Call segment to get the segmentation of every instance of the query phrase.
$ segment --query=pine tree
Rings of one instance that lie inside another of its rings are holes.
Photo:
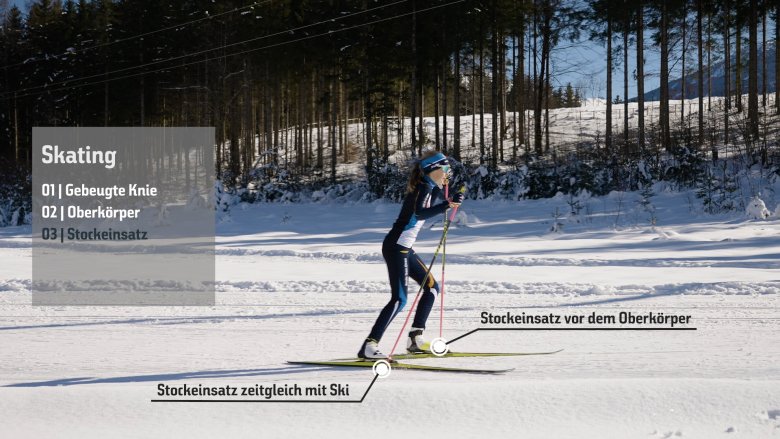
[[[20,65],[24,59],[26,49],[23,37],[24,27],[22,14],[18,7],[14,6],[3,16],[2,29],[0,36],[0,42],[2,46],[2,65],[7,66],[2,71],[0,78],[0,89],[8,91],[20,89],[23,76]],[[2,111],[2,117],[0,121],[0,156],[11,159],[15,163],[24,163],[24,158],[20,141],[20,127],[18,101],[15,95],[9,95],[4,99],[0,100]]]
[[[671,28],[672,24],[672,18],[680,15],[683,0],[654,0],[652,3],[655,15],[652,25],[657,31],[654,36],[656,41],[660,46],[660,103],[659,116],[660,136],[661,146],[668,150],[673,149],[671,140],[669,98],[670,100],[669,83],[670,66],[669,65]]]
[[[578,98],[576,93],[570,82],[568,82],[565,89],[564,106],[570,108],[579,106]]]

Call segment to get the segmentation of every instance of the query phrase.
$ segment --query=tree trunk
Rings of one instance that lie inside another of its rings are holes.
[[[251,160],[251,151],[254,147],[254,131],[252,121],[252,106],[249,65],[248,61],[244,59],[243,98],[243,111],[244,137],[243,141],[244,145],[244,155],[243,159],[244,171],[242,175],[242,182],[245,186],[248,172],[252,165]]]
[[[345,84],[340,74],[339,89],[339,112],[343,123],[340,123],[340,132],[339,130],[340,138],[340,147],[343,157],[342,159],[345,164],[350,162],[351,158],[349,148],[349,137],[348,126],[350,114],[349,104],[347,101],[347,92]]]
[[[388,116],[386,112],[383,115],[382,124],[383,146],[383,160],[386,164],[389,157],[389,129],[388,124],[389,126]]]
[[[548,153],[550,152],[550,131],[549,114],[550,106],[551,86],[550,82],[551,78],[550,69],[550,54],[548,53],[546,60],[546,68],[545,93],[545,125],[544,123],[545,131],[545,152]],[[555,154],[553,151],[553,159],[555,159]]]
[[[536,68],[536,46],[535,19],[536,15],[534,12],[532,23],[529,23],[527,30],[529,37],[527,47],[528,58],[527,67],[528,71],[527,76],[528,80],[523,83],[528,87],[527,94],[530,95],[531,108],[535,108],[535,94]],[[524,151],[527,159],[531,153],[531,136],[532,114],[530,111],[525,119],[526,135],[524,139],[525,145]]]
[[[15,163],[19,164],[21,160],[20,159],[19,133],[18,112],[17,95],[14,91],[13,105],[14,135],[14,145]]]
[[[606,35],[607,41],[607,63],[606,72],[607,76],[606,93],[606,116],[605,139],[605,144],[608,156],[612,154],[612,98],[613,94],[612,85],[613,60],[612,45],[612,22],[611,11],[608,11]]]
[[[287,86],[283,86],[280,107],[281,108],[279,125],[282,134],[282,140],[281,145],[284,150],[284,158],[285,168],[289,168],[289,164],[290,160],[289,155],[289,143],[290,111],[290,107],[288,102],[289,98],[289,91]]]
[[[698,142],[699,146],[704,145],[704,77],[703,54],[703,32],[702,28],[703,14],[703,7],[702,0],[697,0],[697,30],[698,52],[698,136]]]
[[[460,123],[460,84],[461,80],[460,61],[461,63],[460,54],[460,47],[455,52],[455,66],[454,89],[454,107],[453,105],[454,123],[453,154],[455,158],[460,161],[461,159],[461,146]]]
[[[139,95],[140,101],[140,126],[145,126],[145,79],[146,75],[142,75],[140,78],[140,91]],[[141,45],[139,57],[140,65],[144,65],[143,48],[143,39],[141,39]]]
[[[404,95],[403,82],[399,82],[398,87],[398,101],[396,109],[396,118],[397,122],[396,127],[396,150],[401,151],[403,147],[405,128],[405,121],[404,104],[403,97]]]
[[[623,43],[624,65],[624,94],[623,98],[624,108],[623,122],[624,140],[624,145],[625,151],[629,151],[629,92],[628,88],[629,78],[629,58],[628,51],[629,37],[630,15],[628,11],[628,5],[623,5],[626,7],[625,18],[623,25]]]
[[[266,58],[265,65],[265,80],[263,84],[263,95],[264,99],[263,112],[264,112],[263,117],[264,120],[263,125],[265,132],[265,140],[264,163],[268,163],[268,154],[273,147],[273,140],[272,135],[273,131],[272,122],[272,112],[273,98],[269,90],[269,84],[271,84],[270,76],[269,63]]]
[[[686,127],[685,120],[685,103],[687,87],[686,68],[686,58],[687,46],[686,41],[687,19],[687,9],[684,2],[683,4],[682,31],[682,43],[681,66],[682,72],[681,95],[681,99],[680,128],[683,129]]]
[[[498,92],[500,69],[498,46],[498,38],[499,40],[496,18],[496,0],[493,0],[491,11],[492,20],[491,57],[492,66],[491,103],[492,124],[491,149],[491,158],[490,163],[494,170],[497,166],[499,142],[498,111]]]
[[[310,86],[311,86],[309,98],[310,107],[310,111],[308,128],[307,151],[309,167],[310,169],[314,167],[314,146],[315,126],[319,127],[317,115],[317,107],[316,102],[318,94],[317,92],[316,83],[317,69],[313,68],[311,74],[311,79]]]
[[[644,44],[643,40],[644,24],[644,7],[643,0],[638,0],[637,31],[637,89],[638,111],[639,149],[641,154],[644,152],[645,144],[644,105]]]
[[[669,114],[669,89],[668,85],[669,73],[669,65],[668,60],[669,56],[668,37],[668,12],[666,2],[662,0],[661,13],[661,38],[660,97],[661,101],[660,103],[659,120],[661,132],[661,146],[667,150],[671,147],[670,143]]]
[[[550,24],[552,11],[548,0],[543,3],[543,18],[541,35],[542,41],[542,45],[541,58],[539,63],[540,71],[536,86],[535,131],[535,146],[537,154],[542,155],[542,112],[544,105],[546,86],[546,74],[547,57],[549,57],[550,47]]]
[[[707,12],[707,41],[706,45],[707,51],[707,99],[707,107],[708,115],[712,110],[712,64],[711,60],[712,44],[712,16],[710,12]]]
[[[780,22],[780,3],[778,3],[776,7],[775,24],[775,105],[777,114],[780,114]]]
[[[442,80],[441,84],[442,104],[442,121],[443,125],[442,130],[442,146],[444,154],[448,155],[449,153],[447,137],[448,131],[448,124],[447,115],[448,105],[447,82],[449,62],[449,58],[447,58],[445,62],[442,63]]]
[[[485,160],[485,143],[484,106],[484,53],[482,33],[480,24],[479,41],[479,89],[480,113],[479,117],[480,121],[480,165],[484,164]]]
[[[713,121],[712,104],[712,64],[711,60],[712,44],[712,14],[708,12],[707,21],[707,32],[708,36],[707,41],[707,61],[708,103],[707,107],[708,111],[708,119],[712,125],[709,131],[710,133],[710,143],[713,162],[717,161],[718,154],[715,140],[715,136],[712,131],[714,127]],[[726,84],[729,78],[727,74],[726,79]]]
[[[748,113],[749,130],[753,140],[758,140],[759,130],[758,103],[758,56],[757,47],[758,7],[758,0],[750,0],[749,29],[749,68]]]
[[[516,118],[518,118],[518,136],[520,144],[525,144],[525,82],[524,69],[525,61],[524,57],[525,51],[524,47],[525,43],[525,16],[521,15],[520,23],[518,27],[518,60],[517,67],[519,67],[519,77],[517,82],[518,90],[516,94],[517,107]],[[517,162],[517,153],[515,152],[514,162]]]
[[[725,94],[724,125],[724,143],[728,146],[729,140],[729,114],[731,107],[731,78],[730,47],[730,17],[731,13],[730,9],[729,0],[725,0],[723,15],[724,13],[724,33],[723,37],[724,41],[725,83]],[[713,147],[713,161],[717,161],[717,150]]]
[[[434,120],[435,142],[435,146],[437,151],[441,151],[440,134],[441,134],[439,117],[440,115],[440,76],[438,70],[440,69],[435,69],[436,71],[434,81]]]
[[[470,83],[471,97],[471,120],[472,124],[471,135],[471,147],[472,149],[476,147],[476,127],[477,101],[476,88],[473,83],[476,74],[477,66],[476,56],[476,51],[472,52],[471,68],[472,74],[469,83]]]
[[[229,158],[230,168],[230,184],[235,185],[240,174],[240,153],[239,146],[240,142],[239,138],[240,126],[240,122],[238,101],[236,98],[230,105],[229,115],[230,123],[230,131],[229,135],[230,141],[230,154]]]
[[[416,95],[417,93],[417,74],[418,62],[417,57],[416,24],[416,0],[412,0],[412,6],[413,10],[412,19],[412,33],[411,38],[412,64],[411,68],[412,72],[410,87],[410,108],[411,130],[411,153],[412,157],[417,157],[417,142],[415,126],[416,121],[417,107]]]
[[[419,92],[418,98],[420,103],[420,107],[418,125],[418,155],[422,155],[422,149],[425,142],[424,119],[425,104],[424,95],[424,85],[421,79],[418,86],[419,88],[418,92]]]
[[[743,95],[742,74],[742,39],[741,35],[742,23],[741,24],[737,18],[736,29],[736,76],[735,80],[736,96],[736,103],[737,111],[741,113],[743,110],[742,93]]]
[[[768,16],[767,10],[764,10],[763,15],[761,19],[762,27],[762,87],[761,85],[762,92],[762,106],[765,111],[767,104],[767,86],[766,47],[767,43],[766,36],[766,23]]]
[[[216,116],[215,115],[216,146],[215,144],[216,149],[215,153],[216,159],[215,164],[217,179],[222,179],[223,175],[222,170],[223,166],[223,143],[225,138],[224,115],[224,105],[223,101],[224,93],[223,89],[224,87],[224,82],[222,82],[222,86],[217,90],[215,99],[216,101],[214,105]]]
[[[505,55],[507,47],[504,42],[504,37],[500,35],[499,56],[499,64],[500,68],[499,73],[499,114],[500,120],[499,129],[500,133],[499,138],[499,155],[498,159],[500,162],[504,162],[504,153],[503,142],[506,137],[506,130],[507,126],[506,119],[506,68]]]
[[[373,168],[374,150],[372,134],[373,116],[373,111],[370,92],[371,86],[368,70],[366,67],[364,77],[364,108],[366,128],[365,127],[366,150],[366,168],[367,176],[371,177],[373,174]]]
[[[334,82],[338,80],[338,76],[335,71],[333,77],[329,85],[330,88],[329,95],[331,103],[330,120],[331,121],[329,129],[329,140],[331,152],[331,183],[336,184],[336,167],[338,154],[336,137],[338,104],[338,100],[335,95],[336,89]]]
[[[109,81],[105,81],[104,86],[104,127],[108,127],[109,125],[109,85]],[[105,64],[105,70],[104,72],[106,77],[108,77],[108,62],[106,59]]]
[[[517,163],[517,140],[518,128],[517,121],[519,113],[518,110],[517,88],[515,88],[515,102],[513,103],[514,115],[512,124],[513,128],[512,160],[513,163]],[[512,59],[513,65],[513,73],[512,78],[514,83],[517,84],[517,69],[518,65],[517,50],[517,41],[516,37],[513,41]]]
[[[539,89],[538,86],[538,39],[539,29],[538,18],[539,12],[537,7],[534,7],[532,29],[533,27],[533,60],[529,63],[533,65],[533,105],[534,135],[534,148],[536,156],[541,156],[542,152],[541,141],[541,133],[540,106],[538,102]]]
[[[273,158],[273,163],[278,166],[279,163],[279,147],[280,143],[279,141],[283,108],[281,96],[281,86],[274,87],[274,91],[273,121],[273,152],[272,150]]]
[[[317,169],[324,173],[324,141],[323,137],[324,133],[324,129],[323,125],[326,123],[324,119],[328,112],[329,102],[328,100],[330,96],[329,91],[326,91],[324,83],[325,79],[325,74],[319,74],[319,85],[320,93],[325,93],[322,102],[318,109],[317,142]]]

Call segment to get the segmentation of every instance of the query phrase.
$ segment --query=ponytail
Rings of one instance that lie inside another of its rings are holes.
[[[439,153],[434,150],[425,152],[419,159],[414,161],[414,166],[410,174],[409,180],[407,186],[407,193],[411,193],[415,191],[418,184],[422,181],[423,177],[423,172],[421,166],[421,161],[434,156]]]
[[[422,180],[422,171],[419,165],[420,164],[416,162],[410,174],[410,177],[407,186],[407,193],[411,193],[415,191],[417,186]]]

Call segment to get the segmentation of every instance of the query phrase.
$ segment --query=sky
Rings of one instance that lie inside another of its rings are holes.
[[[554,51],[551,61],[553,74],[557,81],[553,83],[564,87],[569,81],[574,86],[582,87],[585,97],[606,97],[606,48],[604,43],[589,42],[585,37],[574,43],[562,41]],[[660,47],[654,44],[651,32],[645,32],[644,38],[645,78],[645,93],[660,87]],[[613,98],[624,94],[624,80],[623,54],[620,50],[612,57],[615,63],[613,75]],[[633,99],[636,95],[636,82],[634,78],[636,67],[636,46],[630,41],[629,46],[629,97]],[[695,34],[693,39],[689,44],[689,50],[686,59],[686,69],[689,74],[698,70],[696,63]],[[670,56],[669,64],[671,69],[670,79],[676,79],[682,76],[682,65],[677,54],[677,58]],[[767,42],[773,41],[776,23],[770,19],[767,23]],[[712,65],[723,60],[719,48],[712,51]],[[720,43],[720,30],[712,29],[713,38],[717,39],[716,44]],[[622,46],[622,37],[613,42],[613,49]],[[761,43],[761,29],[759,24],[759,48]],[[747,31],[743,36],[747,39]],[[706,50],[704,54],[706,64]],[[690,29],[695,32],[695,27]]]

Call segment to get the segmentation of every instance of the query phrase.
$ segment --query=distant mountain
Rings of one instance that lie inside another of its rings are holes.
[[[776,52],[775,48],[776,42],[767,42],[767,93],[774,93],[777,88],[777,79],[775,73]],[[720,62],[712,65],[712,96],[725,96],[725,62]],[[694,71],[685,76],[686,88],[685,99],[698,98],[697,80],[698,71]],[[742,94],[748,93],[748,51],[746,46],[743,51]],[[670,94],[670,99],[680,99],[682,94],[682,79],[679,78],[669,82]],[[761,93],[762,82],[763,78],[761,66],[763,57],[761,46],[758,50],[758,75],[759,93]],[[646,101],[655,101],[660,100],[660,87],[644,94]],[[704,95],[707,96],[707,73],[705,69],[704,74]],[[691,57],[687,62],[696,64],[696,57]],[[736,57],[732,61],[732,70],[736,63]],[[736,87],[732,77],[732,92]],[[632,102],[637,100],[633,97]]]

